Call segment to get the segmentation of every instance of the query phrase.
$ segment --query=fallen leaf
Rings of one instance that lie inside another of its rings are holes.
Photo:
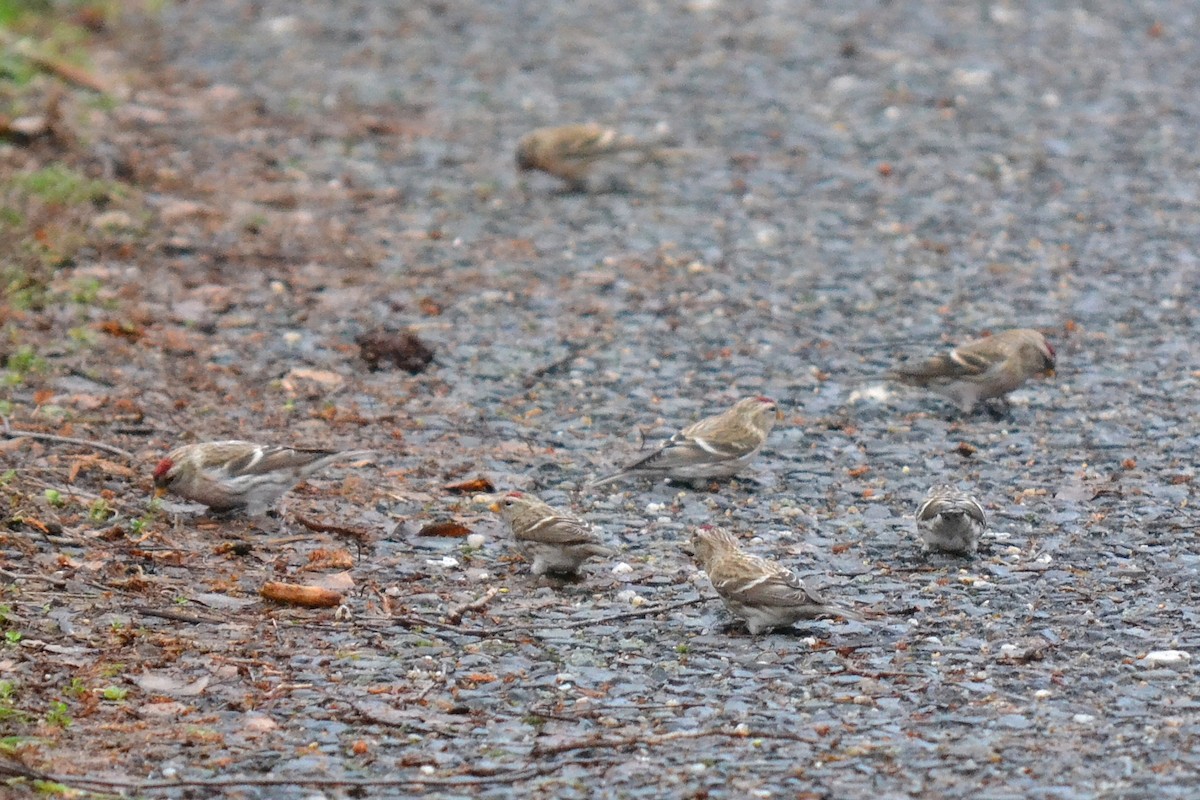
[[[312,571],[330,569],[350,569],[353,565],[353,559],[349,552],[343,549],[335,550],[317,549],[309,554],[309,560],[303,569]]]
[[[101,332],[133,342],[137,341],[144,337],[145,333],[145,328],[130,322],[120,320],[110,319],[99,323],[97,327]]]
[[[459,538],[468,536],[471,532],[468,527],[459,523],[451,521],[441,521],[428,524],[419,530],[417,536],[434,537]]]
[[[318,586],[291,584],[279,582],[269,582],[264,584],[260,591],[261,596],[266,599],[281,603],[317,608],[324,607],[335,607],[342,604],[344,598],[341,593]]]
[[[494,493],[496,489],[490,480],[484,477],[480,477],[460,483],[447,485],[442,488],[445,490],[454,493],[463,494],[486,493]]]

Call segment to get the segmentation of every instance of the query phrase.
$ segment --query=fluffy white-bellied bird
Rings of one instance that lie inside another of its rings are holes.
[[[760,396],[742,399],[730,409],[720,414],[702,419],[683,429],[651,454],[628,465],[617,472],[592,481],[593,487],[629,477],[646,476],[679,481],[699,481],[733,476],[750,463],[764,444],[779,414],[776,401]]]
[[[986,517],[982,506],[969,494],[947,485],[932,487],[918,508],[915,515],[917,529],[923,540],[923,548],[968,555],[975,553],[980,539],[986,528]]]
[[[307,477],[333,463],[368,455],[370,451],[337,451],[265,445],[239,440],[187,444],[172,451],[158,463],[153,474],[157,497],[169,492],[205,506],[215,512],[243,511],[252,516],[263,514],[284,494]]]
[[[575,191],[586,188],[588,176],[595,164],[603,159],[626,153],[651,154],[662,147],[661,143],[643,142],[633,137],[594,123],[587,123],[539,128],[528,133],[519,140],[516,153],[516,164],[519,171],[538,170],[566,181]]]
[[[602,545],[590,526],[583,520],[571,514],[557,510],[544,502],[524,492],[513,491],[506,494],[500,502],[494,505],[511,528],[519,549],[532,560],[531,573],[536,576],[551,573],[575,575],[585,561],[593,557],[611,556],[614,552]]]
[[[692,536],[692,545],[696,559],[730,612],[747,623],[750,633],[756,635],[765,630],[790,625],[799,620],[827,616],[839,616],[860,621],[862,616],[846,608],[828,603],[799,577],[780,564],[744,552],[733,535],[722,529],[702,526]]]
[[[886,377],[906,385],[928,389],[953,401],[965,413],[970,413],[978,402],[1004,397],[1035,375],[1052,373],[1056,365],[1056,352],[1040,332],[1032,329],[1013,329],[967,343],[917,363],[901,363],[888,372]]]

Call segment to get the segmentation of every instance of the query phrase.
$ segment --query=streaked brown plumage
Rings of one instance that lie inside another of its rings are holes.
[[[1003,397],[1021,386],[1033,375],[1053,372],[1056,365],[1056,353],[1040,332],[1032,329],[1013,329],[961,345],[946,352],[915,363],[900,363],[885,376],[906,385],[928,389],[954,401],[964,413],[969,413],[979,402]]]
[[[369,451],[338,451],[265,445],[239,440],[230,440],[185,445],[172,451],[158,463],[153,474],[157,495],[170,492],[219,512],[243,510],[251,516],[264,513],[285,493],[304,479],[335,462],[368,455]]]
[[[980,539],[986,528],[986,515],[981,505],[969,494],[948,485],[933,486],[915,513],[917,529],[923,540],[923,548],[967,555],[975,553]]]
[[[516,165],[519,171],[538,170],[566,181],[576,190],[585,190],[589,173],[598,161],[626,153],[653,153],[661,144],[643,142],[633,137],[594,123],[536,128],[522,137],[518,143],[516,155]]]
[[[720,528],[704,527],[696,531],[692,538],[692,546],[697,560],[727,608],[733,615],[745,621],[751,633],[756,635],[764,630],[790,625],[801,619],[829,616],[838,616],[855,620],[863,619],[858,614],[840,606],[830,604],[800,578],[782,565],[744,552],[734,535]]]
[[[496,507],[510,527],[520,550],[532,560],[531,571],[537,577],[546,573],[575,574],[587,559],[612,555],[612,551],[603,545],[590,526],[580,518],[558,510],[527,493],[514,491],[507,494]]]
[[[684,428],[652,453],[628,465],[616,472],[593,481],[591,486],[598,486],[624,478],[643,476],[682,481],[695,481],[731,477],[748,465],[764,444],[778,416],[778,407],[773,399],[761,396],[744,398],[724,412],[700,420]]]

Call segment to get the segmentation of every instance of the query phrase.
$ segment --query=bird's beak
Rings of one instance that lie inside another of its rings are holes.
[[[1047,378],[1051,378],[1055,377],[1056,373],[1056,369],[1052,367],[1048,369],[1042,374]]]
[[[777,407],[776,411],[775,416],[776,421],[783,421],[785,417],[784,413],[781,409]]]
[[[154,495],[153,495],[155,499],[160,499],[166,495],[168,491],[165,486],[157,486],[154,490]]]
[[[496,513],[500,513],[501,509],[499,501],[497,501],[492,503],[488,506],[489,510]]]

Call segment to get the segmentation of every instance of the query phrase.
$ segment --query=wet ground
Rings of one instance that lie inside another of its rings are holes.
[[[226,0],[175,4],[126,54],[130,90],[105,137],[152,209],[148,238],[130,253],[80,262],[66,277],[98,277],[108,305],[89,321],[128,320],[138,333],[49,352],[47,373],[9,390],[13,428],[56,430],[129,450],[74,466],[87,448],[27,440],[5,446],[29,515],[54,528],[17,527],[0,537],[4,601],[24,638],[0,651],[0,667],[27,703],[62,695],[73,724],[24,721],[25,762],[61,777],[91,775],[151,796],[361,797],[389,791],[456,797],[786,797],[1183,798],[1195,794],[1200,705],[1190,654],[1197,650],[1196,428],[1200,113],[1195,8],[1185,3],[766,3],[316,2]],[[147,513],[151,465],[180,440],[229,438],[377,449],[374,461],[323,473],[289,496],[282,521],[211,521],[183,504]],[[1042,329],[1059,351],[1059,375],[1017,392],[1009,417],[961,416],[938,398],[870,380],[894,358],[1018,325]],[[696,525],[715,521],[876,619],[818,622],[756,638],[734,624],[681,547]],[[635,456],[641,446],[751,393],[777,397],[786,413],[751,474],[711,491],[635,482],[588,489],[586,482]],[[588,518],[621,553],[566,587],[535,584],[483,499],[443,488],[477,477],[539,494]],[[565,193],[551,177],[513,173],[513,144],[529,128],[585,119],[679,142],[681,157],[601,177],[594,193]],[[993,527],[976,559],[921,555],[910,516],[927,487],[947,481],[975,488]],[[354,338],[378,327],[416,332],[437,354],[426,372],[368,371]],[[258,588],[268,580],[327,581],[348,591],[343,609],[303,610],[259,601]],[[482,547],[419,533],[432,521],[455,521],[486,537]],[[37,335],[55,343],[68,325],[47,312]],[[105,490],[116,520],[86,513]],[[65,416],[51,425],[36,409],[51,404]],[[58,508],[42,492],[57,486],[68,501]]]

